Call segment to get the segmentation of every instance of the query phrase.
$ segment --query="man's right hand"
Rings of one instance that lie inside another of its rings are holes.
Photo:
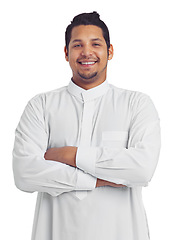
[[[96,187],[106,186],[110,186],[118,188],[119,187],[127,187],[124,185],[120,184],[116,184],[105,180],[99,179],[97,179]]]

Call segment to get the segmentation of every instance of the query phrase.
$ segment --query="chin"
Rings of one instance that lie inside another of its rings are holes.
[[[86,80],[92,81],[96,80],[97,74],[97,72],[94,73],[90,75],[86,75],[82,74],[79,73],[80,78],[84,81],[88,81]]]

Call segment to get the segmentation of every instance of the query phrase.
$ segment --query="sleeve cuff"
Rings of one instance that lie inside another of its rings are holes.
[[[94,177],[89,174],[85,173],[81,170],[77,169],[77,176],[76,189],[74,190],[91,190],[95,189],[96,186],[97,178]]]
[[[78,147],[76,157],[76,166],[80,169],[84,171],[86,173],[90,173],[88,174],[94,175],[95,173],[95,165],[96,157],[97,153],[96,148],[88,147]]]

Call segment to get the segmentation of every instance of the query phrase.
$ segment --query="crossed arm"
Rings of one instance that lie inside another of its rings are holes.
[[[63,163],[71,166],[76,168],[76,159],[77,147],[69,146],[65,146],[67,147],[54,148],[48,149],[44,156],[46,160],[51,160]],[[97,187],[105,186],[120,187],[125,187],[125,186],[121,184],[117,184],[104,180],[100,179],[97,179],[96,186]]]
[[[105,186],[122,187],[124,183],[126,187],[146,186],[151,179],[155,171],[159,155],[160,145],[160,127],[158,115],[152,103],[149,98],[139,100],[138,107],[133,115],[131,128],[129,129],[128,148],[123,147],[118,148],[114,147],[75,147],[69,146],[58,148],[52,148],[47,151],[48,141],[48,132],[45,130],[42,104],[38,105],[37,98],[31,101],[27,106],[16,129],[15,142],[13,152],[13,167],[15,183],[19,189],[28,192],[33,192],[35,191],[48,193],[53,196],[57,196],[62,193],[77,190],[91,190],[95,187]]]

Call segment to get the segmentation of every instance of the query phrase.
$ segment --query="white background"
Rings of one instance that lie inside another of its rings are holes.
[[[153,0],[100,1],[94,0],[89,1],[33,0],[29,1],[25,0],[5,0],[0,3],[0,83],[1,88],[0,95],[1,131],[0,144],[1,148],[0,155],[1,166],[0,171],[0,194],[1,238],[7,239],[30,240],[36,197],[36,193],[31,194],[22,192],[15,188],[13,179],[12,166],[12,153],[14,138],[14,132],[27,101],[38,93],[51,90],[68,84],[71,76],[71,71],[68,64],[65,60],[63,51],[64,45],[64,36],[65,28],[76,14],[97,10],[110,29],[111,42],[114,46],[115,54],[108,66],[108,81],[118,87],[141,91],[151,96],[158,111],[161,119],[162,137],[162,147],[159,164],[153,179],[149,186],[143,190],[144,203],[147,213],[151,236],[151,240],[168,239],[180,239],[179,227],[180,203],[179,185],[180,181],[179,166],[180,157],[179,153],[180,145],[180,95],[178,82],[180,81],[180,10],[179,1]]]

